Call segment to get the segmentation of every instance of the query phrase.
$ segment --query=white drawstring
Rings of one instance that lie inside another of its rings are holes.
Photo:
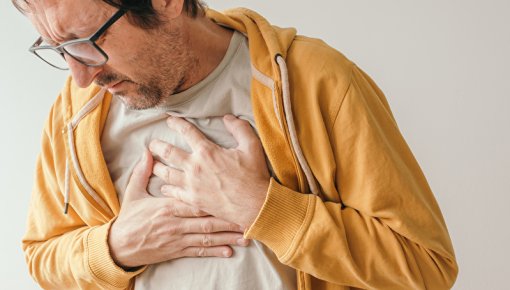
[[[310,189],[313,195],[318,195],[319,193],[318,186],[311,170],[307,162],[301,149],[298,141],[297,134],[293,117],[291,104],[290,97],[290,88],[289,83],[287,66],[285,61],[281,55],[277,55],[276,60],[279,66],[282,80],[283,102],[284,111],[290,135],[291,140],[291,144],[296,154],[299,163],[305,175]]]
[[[89,184],[84,176],[78,161],[75,144],[74,135],[74,130],[82,119],[102,102],[105,94],[106,90],[102,89],[84,106],[67,126],[68,139],[68,143],[71,160],[76,174],[80,182],[90,196],[107,212],[112,213],[110,209]],[[70,196],[69,180],[70,178],[69,169],[66,162],[66,177],[64,203],[64,212],[66,215],[69,206]]]
[[[274,80],[267,76],[263,74],[257,69],[252,64],[251,67],[253,77],[264,85],[268,88],[270,88],[272,93],[272,98],[275,115],[279,123],[281,129],[283,130],[284,128],[282,121],[280,117],[277,99],[276,94],[276,89]]]

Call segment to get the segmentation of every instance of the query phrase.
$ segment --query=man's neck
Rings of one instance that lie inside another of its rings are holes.
[[[215,23],[206,17],[199,17],[199,18],[191,20],[188,27],[187,36],[187,45],[190,50],[190,55],[194,58],[193,63],[185,81],[180,88],[181,92],[193,86],[208,76],[220,63],[224,57],[228,49],[233,33],[233,31]]]

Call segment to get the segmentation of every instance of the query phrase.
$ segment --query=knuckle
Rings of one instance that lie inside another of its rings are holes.
[[[166,144],[165,144],[163,149],[162,156],[165,159],[170,159],[174,151],[174,147],[172,145]]]
[[[172,224],[167,227],[167,233],[170,235],[177,235],[181,233],[182,232],[182,228],[178,225]]]
[[[172,213],[172,208],[166,207],[162,207],[156,210],[156,216],[161,218],[165,218],[171,215]]]
[[[251,127],[250,123],[246,120],[242,119],[238,119],[239,121],[238,126],[243,128],[246,129],[250,129]]]
[[[205,257],[206,255],[206,248],[202,247],[197,247],[199,248],[196,248],[195,252],[195,256],[200,257]]]
[[[212,244],[212,239],[210,235],[206,234],[207,235],[203,235],[202,240],[201,242],[202,246],[206,247],[210,247]]]
[[[203,213],[200,209],[196,208],[192,207],[194,208],[191,208],[191,214],[195,217],[199,217],[203,215]]]
[[[206,142],[202,142],[198,147],[196,154],[203,160],[204,159],[210,159],[213,155],[213,150],[211,146]]]
[[[236,232],[240,230],[240,226],[235,224],[229,224],[227,227],[229,231]]]
[[[202,172],[202,166],[199,164],[196,163],[192,165],[191,170],[192,174],[195,176],[197,176],[201,174]]]
[[[182,202],[183,202],[182,196],[180,192],[180,191],[173,189],[171,192],[173,197],[176,201],[181,203]]]
[[[168,214],[172,216],[177,217],[179,216],[180,212],[177,206],[171,206],[168,210]]]
[[[166,181],[170,183],[171,183],[172,177],[173,177],[169,168],[167,168],[165,169],[165,173]]]
[[[185,122],[180,126],[179,131],[182,135],[188,135],[193,130],[194,126],[190,123]]]
[[[211,221],[210,220],[206,220],[208,221],[203,222],[201,226],[202,232],[205,233],[211,233],[213,230],[213,225]]]

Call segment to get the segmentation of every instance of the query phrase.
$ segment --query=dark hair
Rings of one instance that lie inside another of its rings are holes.
[[[128,12],[129,21],[133,24],[142,28],[150,29],[157,27],[164,21],[153,7],[151,0],[101,0],[104,2],[114,7],[127,10]],[[204,14],[205,3],[200,0],[184,0],[183,6],[183,10],[189,17],[195,18]],[[28,0],[11,0],[15,7],[23,13],[26,13],[29,4]]]
[[[126,10],[129,12],[128,17],[133,24],[143,28],[154,28],[160,25],[163,21],[157,11],[153,8],[151,0],[101,0],[112,6]],[[201,0],[184,0],[183,7],[183,11],[189,16],[193,18],[203,14],[205,5]]]

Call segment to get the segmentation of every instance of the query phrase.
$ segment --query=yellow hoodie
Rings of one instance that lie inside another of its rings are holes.
[[[207,17],[243,33],[248,36],[253,75],[251,89],[253,110],[260,137],[276,176],[271,182],[266,200],[255,222],[245,233],[246,238],[259,240],[273,250],[281,262],[297,269],[299,289],[450,289],[458,272],[453,249],[441,212],[420,168],[399,131],[384,95],[370,78],[350,61],[320,40],[297,36],[295,29],[283,29],[272,26],[261,16],[245,8],[222,13],[207,10]],[[101,150],[100,138],[112,96],[95,86],[80,90],[70,77],[64,89],[54,104],[44,130],[41,153],[36,166],[36,179],[29,210],[27,230],[22,244],[31,275],[45,289],[124,289],[132,287],[133,277],[143,271],[127,272],[115,265],[109,253],[107,242],[108,228],[121,208]]]

